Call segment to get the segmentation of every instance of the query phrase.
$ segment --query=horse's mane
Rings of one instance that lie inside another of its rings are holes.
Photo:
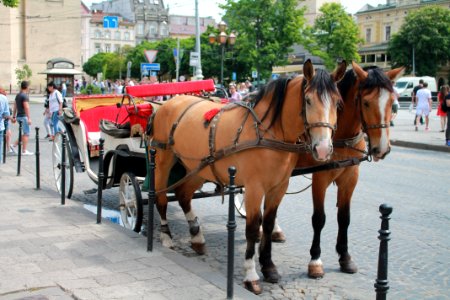
[[[309,84],[309,89],[311,90],[312,89],[317,91],[319,95],[320,100],[323,102],[324,99],[328,100],[332,99],[329,97],[325,97],[327,93],[328,95],[333,94],[337,94],[338,92],[337,88],[334,82],[334,81],[329,73],[322,69],[316,69],[315,75]]]
[[[374,66],[368,66],[370,67],[365,67],[364,70],[368,72],[368,76],[366,80],[361,84],[361,88],[363,89],[367,89],[369,90],[377,88],[377,89],[382,88],[387,89],[390,93],[394,92],[393,87],[393,86],[390,79],[386,76],[384,72],[381,68]]]
[[[284,101],[287,86],[291,78],[280,78],[275,80],[274,80],[263,86],[262,86],[258,92],[250,97],[254,107],[256,107],[260,101],[268,95],[268,94],[273,93],[272,98],[270,102],[269,107],[260,121],[264,121],[267,117],[270,111],[275,110],[269,124],[268,128],[272,127],[275,122],[281,116],[282,108]]]
[[[349,91],[355,86],[355,81],[356,83],[357,78],[353,70],[351,69],[345,72],[344,76],[338,83],[338,88],[340,92],[342,98],[345,103],[346,98],[347,99]]]

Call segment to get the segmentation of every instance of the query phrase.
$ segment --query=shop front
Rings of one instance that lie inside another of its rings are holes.
[[[39,73],[40,74],[47,74],[47,83],[52,81],[56,84],[59,91],[61,91],[63,83],[67,84],[66,85],[67,89],[66,97],[73,97],[74,91],[74,76],[83,74],[83,72],[79,71],[74,68],[74,63],[68,59],[62,58],[55,58],[47,61],[47,70]]]

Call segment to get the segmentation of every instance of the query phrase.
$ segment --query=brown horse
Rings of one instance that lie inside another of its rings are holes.
[[[385,73],[379,68],[362,69],[358,64],[353,63],[353,70],[347,71],[343,79],[337,84],[344,101],[343,110],[338,112],[338,129],[333,139],[334,147],[333,160],[343,160],[354,157],[360,158],[367,154],[372,156],[375,161],[382,159],[390,152],[389,133],[389,124],[393,99],[393,89],[391,81],[403,75],[403,68],[394,69]],[[339,256],[340,271],[347,273],[357,273],[357,268],[348,251],[348,239],[347,232],[350,221],[350,206],[353,192],[358,181],[359,169],[358,165],[343,168],[313,173],[312,180],[312,188],[314,212],[312,218],[312,223],[314,234],[312,245],[310,250],[311,258],[308,269],[308,275],[313,278],[321,278],[324,274],[321,260],[320,235],[325,223],[325,216],[324,205],[326,190],[333,181],[337,186],[337,205],[338,209],[337,216],[339,228],[337,239],[336,250]],[[317,164],[311,156],[303,155],[299,159],[296,167],[308,167]],[[367,134],[368,140],[367,146],[361,130]],[[368,153],[365,152],[368,145]]]
[[[222,186],[228,184],[227,168],[234,165],[237,169],[236,184],[246,188],[246,208],[247,212],[246,229],[247,249],[245,255],[245,286],[256,293],[260,293],[259,277],[256,272],[254,258],[256,242],[261,221],[260,207],[263,199],[268,203],[263,220],[264,228],[269,230],[273,229],[276,211],[287,188],[290,175],[296,164],[299,150],[298,137],[305,134],[311,142],[312,157],[320,162],[328,160],[332,152],[332,138],[340,96],[334,83],[345,73],[345,65],[331,76],[323,70],[314,71],[312,63],[308,60],[303,66],[304,77],[298,77],[291,80],[281,79],[271,82],[255,96],[253,109],[235,104],[225,106],[191,96],[182,96],[176,97],[164,104],[157,112],[151,124],[153,134],[151,145],[157,147],[155,185],[157,191],[157,206],[161,219],[161,238],[163,245],[171,247],[172,243],[166,216],[167,198],[164,190],[167,186],[170,171],[178,159],[188,171],[196,174],[176,190],[177,195],[190,226],[192,247],[199,252],[203,252],[204,239],[197,218],[191,208],[190,201],[195,190],[206,180],[215,182]],[[280,278],[271,258],[271,248],[265,247],[261,255],[262,271],[267,281],[276,282]],[[215,108],[218,112],[209,125],[205,123],[204,116],[209,115]]]

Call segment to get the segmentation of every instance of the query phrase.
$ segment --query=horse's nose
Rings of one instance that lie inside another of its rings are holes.
[[[380,154],[380,148],[378,147],[373,147],[372,150],[372,155],[377,156]]]
[[[313,146],[313,152],[315,153],[317,160],[319,160],[323,161],[329,159],[330,156],[332,152],[333,147],[329,140],[324,139],[322,140],[321,140]]]

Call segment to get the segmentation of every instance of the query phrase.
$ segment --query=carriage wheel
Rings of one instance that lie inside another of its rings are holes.
[[[55,136],[52,147],[52,159],[53,173],[57,190],[61,195],[62,167],[62,133],[58,132]],[[70,145],[68,139],[66,139],[66,168],[65,172],[66,176],[65,181],[65,192],[67,198],[71,198],[73,190],[74,173],[73,160],[71,153]]]
[[[126,172],[121,176],[119,190],[120,210],[122,221],[125,227],[136,232],[140,232],[143,218],[143,208],[141,191],[138,183],[133,173]]]
[[[243,194],[235,194],[234,204],[237,211],[242,218],[246,218],[245,199],[245,193],[241,193]]]

